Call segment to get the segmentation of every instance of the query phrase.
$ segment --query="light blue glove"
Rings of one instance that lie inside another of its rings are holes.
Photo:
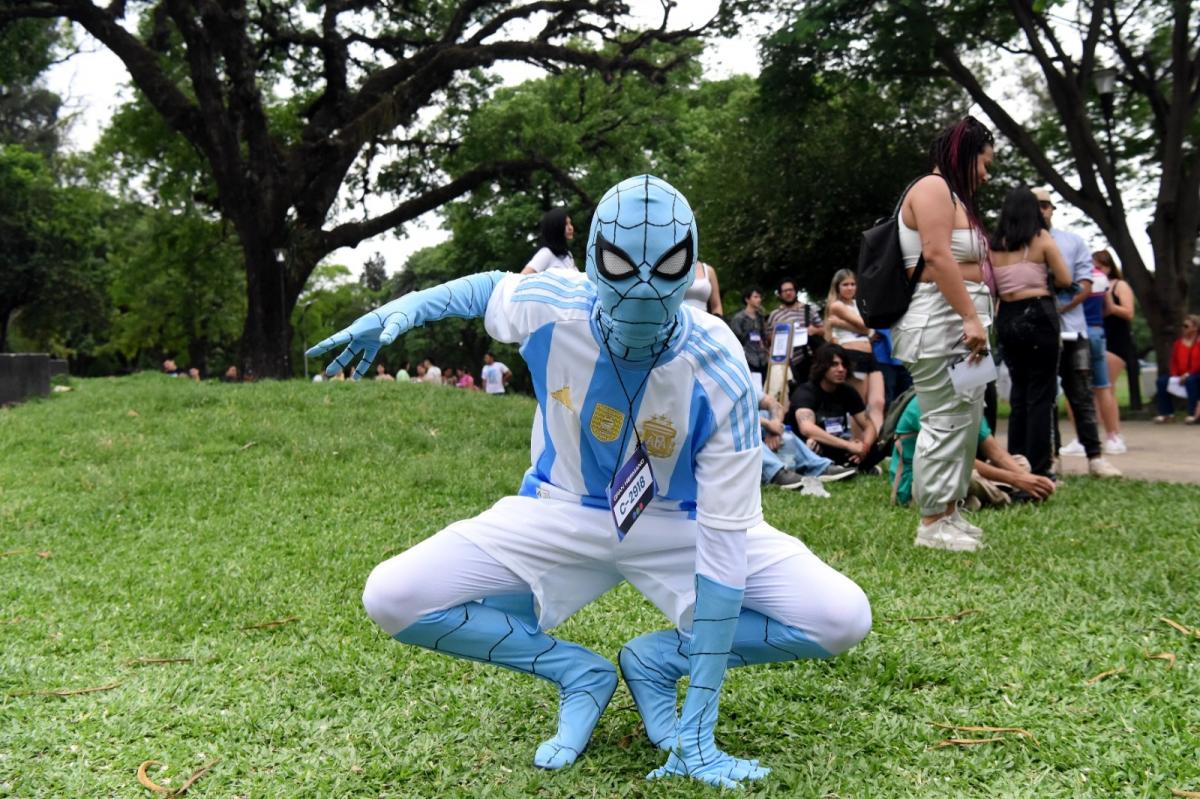
[[[758,761],[735,758],[719,750],[714,741],[714,730],[718,716],[720,693],[739,617],[744,590],[729,587],[701,575],[696,575],[696,600],[689,656],[690,683],[685,697],[676,740],[665,765],[647,775],[647,780],[673,776],[686,776],[717,787],[739,788],[742,781],[763,779],[771,770],[758,765]]]
[[[412,329],[433,321],[451,317],[476,318],[484,315],[493,290],[505,273],[496,271],[459,278],[432,288],[410,293],[365,314],[349,326],[320,342],[306,352],[306,357],[316,357],[338,346],[347,346],[326,368],[328,377],[341,370],[361,353],[362,357],[354,370],[353,379],[361,379],[367,372],[381,347],[391,344],[400,336]]]

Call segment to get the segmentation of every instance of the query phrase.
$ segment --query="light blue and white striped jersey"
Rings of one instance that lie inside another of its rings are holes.
[[[507,275],[494,289],[485,316],[486,331],[497,340],[518,344],[531,373],[538,403],[531,439],[531,464],[519,494],[570,494],[587,506],[608,507],[605,490],[617,469],[630,457],[637,443],[626,418],[632,416],[651,460],[659,490],[651,509],[686,512],[711,529],[744,530],[761,521],[761,454],[757,404],[741,345],[721,319],[684,307],[679,311],[683,329],[647,377],[646,367],[609,357],[596,322],[596,290],[584,273],[550,271],[535,275]],[[634,401],[631,413],[616,372]],[[644,391],[634,394],[645,379]]]

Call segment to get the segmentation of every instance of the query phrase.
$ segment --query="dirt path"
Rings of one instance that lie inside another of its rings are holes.
[[[1182,423],[1181,419],[1174,424],[1158,425],[1145,421],[1122,421],[1122,432],[1128,447],[1127,454],[1105,456],[1129,478],[1136,479],[1200,484],[1200,426],[1189,426]],[[1087,474],[1087,458],[1065,456],[1063,460],[1063,472],[1068,475]],[[1064,439],[1068,441],[1075,436],[1070,422],[1063,420],[1061,429]],[[1007,422],[1000,420],[1000,442],[1006,441]]]

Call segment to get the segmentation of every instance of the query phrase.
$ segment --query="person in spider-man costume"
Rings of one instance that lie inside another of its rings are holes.
[[[767,767],[719,751],[713,739],[726,667],[837,655],[858,643],[870,630],[870,606],[860,587],[813,555],[801,542],[763,522],[760,498],[760,442],[756,399],[740,344],[720,319],[683,306],[683,296],[693,277],[699,236],[692,211],[684,196],[659,178],[642,174],[610,188],[596,207],[587,243],[586,273],[548,272],[535,275],[481,273],[407,295],[371,312],[308,351],[312,356],[346,345],[327,371],[341,370],[359,356],[354,375],[365,374],[379,349],[414,327],[449,316],[482,318],[491,337],[519,344],[532,376],[537,402],[531,441],[532,463],[518,491],[472,519],[460,520],[374,569],[362,596],[369,617],[401,642],[538,676],[559,686],[558,731],[535,750],[534,764],[547,770],[569,766],[583,752],[622,675],[654,745],[668,752],[666,763],[648,777],[685,776],[726,788],[767,775]],[[621,646],[617,668],[608,658],[547,632],[625,579],[667,615],[674,628],[645,634]],[[634,494],[616,491],[648,466],[653,475],[631,527],[626,512]],[[691,677],[681,710],[676,707],[676,682]]]

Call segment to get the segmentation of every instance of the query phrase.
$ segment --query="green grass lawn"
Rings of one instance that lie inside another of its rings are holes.
[[[73,382],[74,392],[0,411],[0,797],[150,797],[135,776],[142,760],[163,762],[150,776],[175,788],[204,763],[221,760],[186,793],[189,797],[715,796],[713,788],[642,780],[664,758],[642,738],[629,694],[620,687],[585,756],[566,772],[545,773],[531,766],[533,749],[554,727],[556,700],[551,685],[503,670],[449,659],[392,642],[369,621],[360,605],[360,588],[373,565],[515,489],[526,466],[532,402],[414,385],[325,383],[197,384],[149,375]],[[875,631],[841,659],[731,670],[717,740],[731,753],[759,758],[775,771],[749,795],[792,797],[1171,797],[1171,788],[1200,790],[1200,643],[1157,619],[1200,627],[1200,489],[1192,486],[1070,479],[1049,505],[979,514],[990,547],[972,556],[913,548],[914,512],[887,507],[884,480],[832,485],[831,501],[765,492],[766,517],[862,585],[874,605]],[[558,628],[561,634],[613,657],[626,639],[666,623],[636,592],[624,585]],[[933,722],[1025,728],[1030,734],[972,746],[938,748],[942,738],[997,736],[940,729]],[[65,696],[29,693],[113,686],[109,690]],[[959,620],[904,621],[971,610]],[[133,665],[141,658],[188,658],[186,662]],[[1124,671],[1092,684],[1088,678],[1116,668]],[[1146,658],[1173,652],[1176,664]]]

